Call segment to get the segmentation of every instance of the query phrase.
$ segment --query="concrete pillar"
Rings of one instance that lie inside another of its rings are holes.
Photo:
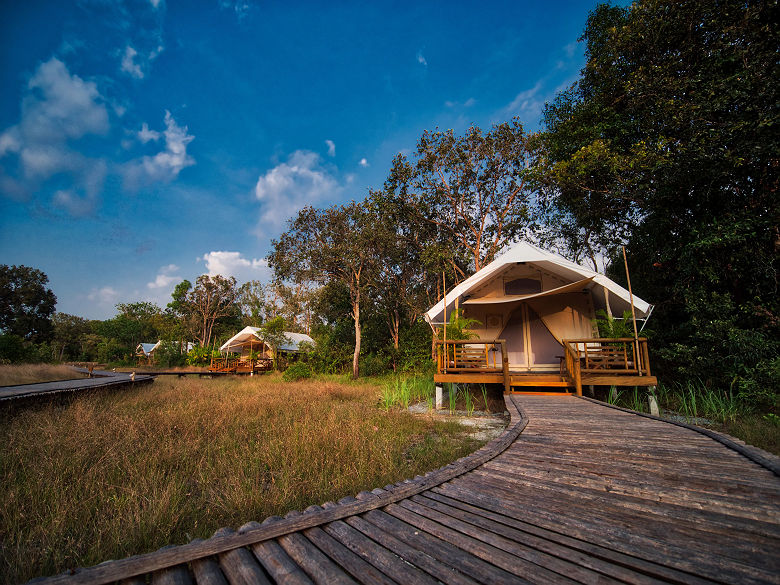
[[[435,388],[435,408],[438,410],[444,408],[444,392],[442,386],[437,385]]]
[[[648,392],[648,398],[650,414],[654,416],[659,416],[660,414],[658,405],[657,400],[655,394],[655,387],[651,386],[647,388]]]

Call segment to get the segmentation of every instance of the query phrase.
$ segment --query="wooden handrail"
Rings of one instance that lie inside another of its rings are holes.
[[[563,340],[565,359],[566,372],[574,383],[577,390],[577,394],[581,396],[582,373],[591,374],[607,373],[622,375],[630,374],[644,376],[650,376],[649,355],[646,338],[580,338]]]

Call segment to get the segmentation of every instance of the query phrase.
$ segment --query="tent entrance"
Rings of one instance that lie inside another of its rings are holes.
[[[560,364],[560,358],[563,354],[563,347],[551,333],[537,313],[526,303],[521,303],[512,313],[499,337],[506,340],[509,363],[510,368],[514,370],[539,371],[558,371]]]

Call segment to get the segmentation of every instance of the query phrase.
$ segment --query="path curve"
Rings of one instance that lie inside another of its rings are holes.
[[[472,455],[422,477],[277,518],[245,524],[238,532],[222,529],[211,538],[46,579],[45,583],[232,583],[630,583],[780,583],[780,481],[772,471],[719,442],[690,429],[569,396],[509,396],[505,399],[512,419],[505,433]],[[762,452],[761,456],[776,466],[778,458]]]

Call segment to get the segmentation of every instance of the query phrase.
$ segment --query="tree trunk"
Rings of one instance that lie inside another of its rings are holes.
[[[353,379],[357,379],[359,376],[359,357],[361,345],[361,335],[359,298],[359,290],[353,298],[353,312],[355,331],[355,346],[353,358]]]

